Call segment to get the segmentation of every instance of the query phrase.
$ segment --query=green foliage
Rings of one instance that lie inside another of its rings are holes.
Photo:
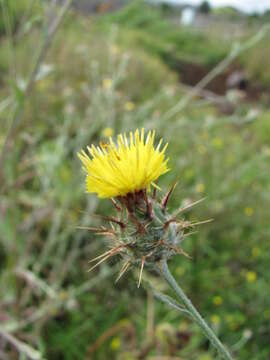
[[[204,14],[208,14],[211,10],[211,6],[208,1],[203,1],[199,6],[199,11]]]
[[[95,214],[112,214],[112,207],[109,201],[98,202],[95,196],[86,195],[77,152],[93,142],[106,141],[104,129],[110,128],[116,133],[140,127],[155,128],[158,136],[169,142],[168,153],[172,170],[159,181],[164,192],[157,192],[160,198],[175,180],[181,180],[169,204],[170,211],[205,196],[206,200],[184,216],[189,220],[215,219],[212,223],[203,225],[198,232],[185,239],[182,246],[193,258],[175,257],[169,264],[177,279],[207,320],[227,345],[235,350],[235,357],[241,360],[265,360],[270,357],[269,338],[270,303],[269,298],[269,230],[270,116],[264,99],[257,103],[238,103],[232,115],[223,114],[211,103],[196,98],[174,116],[168,116],[168,112],[187,95],[178,82],[178,75],[167,66],[172,60],[189,59],[204,63],[216,63],[226,52],[222,39],[219,43],[210,36],[187,29],[179,29],[161,17],[159,10],[132,4],[119,12],[94,19],[71,14],[60,29],[40,71],[32,96],[24,99],[25,115],[8,151],[4,165],[5,182],[1,188],[0,215],[0,266],[1,328],[7,328],[14,336],[36,348],[47,358],[82,359],[137,359],[141,356],[166,356],[205,360],[215,359],[216,355],[197,328],[189,320],[153,301],[143,288],[137,289],[138,273],[129,272],[116,286],[114,280],[120,268],[119,259],[112,259],[91,274],[87,273],[89,259],[99,255],[107,245],[107,241],[76,226],[98,226],[102,222]],[[41,44],[42,34],[35,13],[28,18],[32,25],[10,48],[7,37],[3,37],[0,44],[1,82],[0,120],[1,124],[0,142],[2,146],[16,107],[22,103],[23,86],[35,59],[37,44]],[[269,68],[266,54],[269,48],[267,39],[241,58],[242,66],[256,78],[267,83]],[[19,358],[11,344],[2,348],[9,358]],[[168,290],[155,274],[144,273],[164,291]],[[28,325],[20,323],[34,318]],[[15,60],[15,77],[12,59]]]
[[[227,51],[227,47],[226,43],[221,43],[210,37],[198,32],[194,32],[191,28],[178,28],[168,19],[164,18],[161,9],[148,5],[141,1],[135,1],[120,11],[115,14],[107,15],[101,22],[100,26],[104,27],[107,24],[112,22],[118,24],[123,30],[122,36],[126,47],[131,38],[135,37],[136,44],[144,49],[151,54],[158,55],[164,61],[170,65],[174,65],[180,60],[187,60],[197,62],[206,65],[212,65],[224,57]]]
[[[268,146],[270,139],[270,111],[265,111],[260,117],[252,126],[257,137],[261,144],[265,144],[265,146]]]
[[[241,18],[241,12],[235,8],[231,6],[224,6],[222,7],[218,7],[214,9],[213,8],[213,13],[217,15],[229,17],[233,19],[239,19],[240,16]]]
[[[28,9],[28,1],[26,0],[15,1],[13,0],[1,0],[0,3],[0,36],[2,36],[7,33],[14,33],[19,23],[22,18],[26,13]]]
[[[270,85],[270,61],[269,63],[270,55],[270,49],[268,45],[270,40],[270,33],[269,30],[267,35],[256,47],[256,51],[251,50],[246,54],[241,57],[241,61],[244,65],[252,81],[256,83],[256,82],[261,84],[266,88],[266,92]]]

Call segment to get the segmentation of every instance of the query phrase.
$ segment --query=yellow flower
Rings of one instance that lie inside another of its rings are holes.
[[[109,89],[112,87],[112,80],[108,78],[104,78],[102,84],[103,88],[108,90]]]
[[[133,102],[129,101],[124,104],[124,109],[127,111],[131,111],[135,108],[135,104]]]
[[[64,290],[62,290],[59,294],[59,296],[60,300],[65,301],[68,299],[68,292]]]
[[[218,325],[220,322],[220,317],[217,315],[212,315],[211,317],[211,321],[214,325]]]
[[[119,52],[119,47],[115,45],[112,45],[110,49],[110,50],[113,55],[117,55]]]
[[[223,302],[223,300],[221,296],[215,296],[213,299],[213,304],[217,306],[221,305]]]
[[[253,247],[251,251],[252,257],[255,258],[260,257],[262,251],[261,250],[259,247]]]
[[[96,193],[101,198],[107,198],[121,196],[147,189],[152,185],[155,186],[155,181],[169,170],[167,166],[168,159],[165,159],[165,151],[168,145],[166,144],[161,151],[162,138],[155,149],[154,145],[155,131],[149,131],[145,140],[143,128],[140,133],[138,129],[134,133],[130,132],[129,141],[125,134],[119,134],[117,140],[117,144],[115,144],[111,137],[108,144],[100,144],[100,147],[92,146],[87,148],[90,156],[83,150],[78,155],[83,164],[83,167],[87,174],[86,181],[87,192],[92,193]]]
[[[109,137],[113,136],[114,132],[114,130],[112,128],[108,127],[107,127],[103,129],[102,134],[103,137]]]
[[[205,190],[205,185],[202,183],[200,183],[196,185],[195,190],[197,193],[203,193]]]
[[[118,350],[121,344],[121,342],[119,338],[118,337],[114,337],[111,341],[110,346],[113,351],[114,351]]]
[[[246,274],[246,278],[247,282],[248,282],[252,283],[256,281],[257,277],[257,274],[253,271],[247,271]]]
[[[221,138],[217,137],[213,139],[212,142],[212,146],[218,149],[221,149],[223,146],[223,140]]]
[[[246,207],[244,210],[245,215],[249,217],[251,217],[253,215],[254,211],[254,209],[250,207]]]

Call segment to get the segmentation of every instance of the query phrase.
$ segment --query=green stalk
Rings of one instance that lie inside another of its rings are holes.
[[[193,305],[189,299],[185,294],[174,278],[169,269],[166,261],[162,261],[160,270],[163,277],[169,285],[174,291],[177,296],[182,302],[192,318],[202,330],[205,335],[216,349],[219,353],[222,358],[226,360],[233,360],[233,359],[228,351],[220,341],[217,337],[213,331],[207,324],[200,314]]]

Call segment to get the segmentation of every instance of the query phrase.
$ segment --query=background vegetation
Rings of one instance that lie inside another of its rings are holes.
[[[98,238],[85,230],[76,229],[78,225],[92,226],[101,222],[94,214],[112,213],[110,201],[99,202],[95,196],[85,194],[84,179],[76,153],[87,145],[105,139],[108,135],[140,127],[155,128],[158,136],[169,142],[168,152],[172,171],[162,178],[160,184],[164,192],[177,178],[180,182],[170,204],[172,210],[188,202],[206,196],[206,200],[185,216],[190,219],[215,219],[212,223],[202,226],[199,231],[185,240],[184,248],[193,258],[176,257],[170,263],[173,273],[209,323],[238,359],[267,360],[270,356],[270,300],[269,293],[270,271],[269,213],[270,203],[270,121],[269,98],[270,78],[269,35],[266,18],[251,18],[233,15],[233,22],[241,22],[241,35],[232,33],[229,38],[223,35],[230,30],[231,20],[227,18],[226,28],[216,32],[194,27],[181,27],[159,9],[137,1],[114,12],[85,15],[68,9],[56,34],[50,33],[63,8],[55,6],[54,2],[1,0],[0,35],[0,84],[1,156],[0,187],[0,359],[173,359],[215,360],[216,355],[196,326],[180,315],[163,307],[144,288],[136,289],[136,270],[130,272],[115,286],[114,281],[119,265],[116,259],[101,266],[92,273],[87,273],[89,259],[103,251],[107,239]],[[223,74],[241,69],[248,79],[250,92],[225,91],[225,79],[220,75],[215,76],[218,85],[194,88],[180,80],[199,68],[199,74],[205,76],[227,57],[227,61],[221,69]],[[169,290],[152,274],[148,274],[165,291]],[[255,37],[251,47],[245,44]],[[218,93],[208,92],[218,87]]]

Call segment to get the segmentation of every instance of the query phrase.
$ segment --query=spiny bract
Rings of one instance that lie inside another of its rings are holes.
[[[104,220],[110,223],[110,227],[101,226],[100,228],[86,228],[100,235],[109,236],[111,249],[89,262],[97,262],[88,270],[90,271],[111,257],[118,255],[124,261],[117,280],[132,266],[140,266],[140,272],[138,286],[140,285],[144,265],[153,268],[162,260],[167,260],[173,255],[178,254],[187,255],[180,246],[181,242],[189,233],[185,233],[200,223],[192,223],[177,218],[178,215],[198,202],[188,204],[186,207],[179,208],[177,212],[171,215],[166,211],[167,203],[174,187],[159,201],[157,200],[155,191],[149,196],[145,190],[122,197],[118,197],[117,201],[113,200],[119,216],[115,217],[103,217]]]

